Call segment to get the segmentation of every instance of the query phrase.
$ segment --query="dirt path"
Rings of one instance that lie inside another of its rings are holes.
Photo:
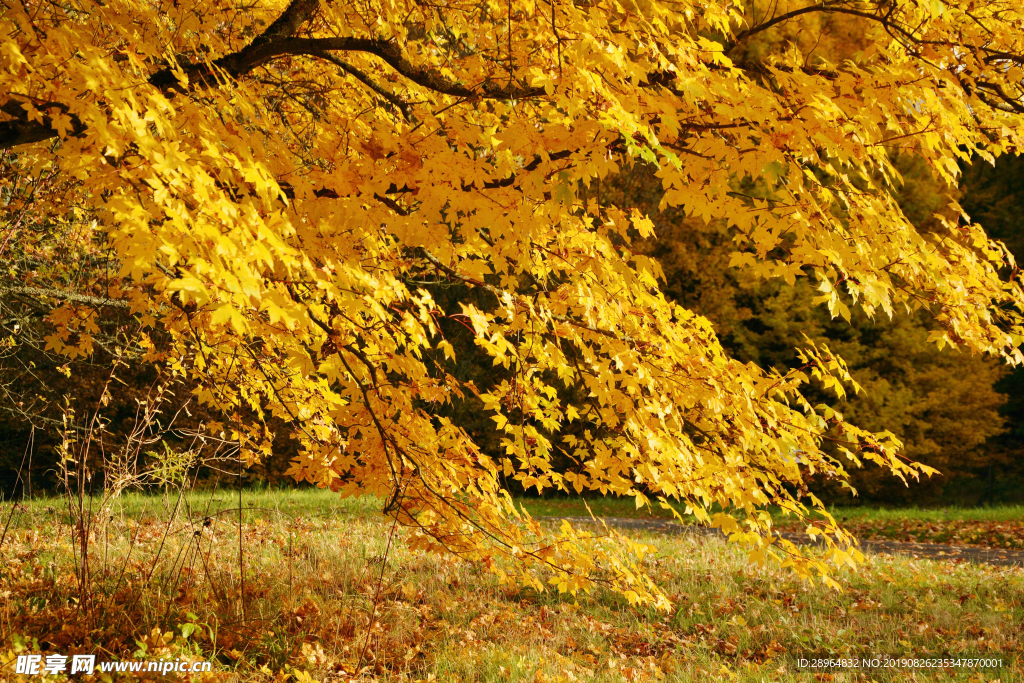
[[[1024,551],[924,543],[913,543],[877,540],[860,540],[860,547],[864,552],[880,554],[899,555],[932,560],[957,560],[1001,566],[1024,566]],[[617,528],[643,530],[669,534],[677,534],[688,533],[709,536],[724,536],[719,530],[693,525],[683,525],[673,521],[652,519],[612,518],[603,518],[604,523]],[[782,532],[781,536],[797,544],[807,545],[815,542],[805,534]],[[576,525],[594,524],[589,517],[576,517],[554,518],[541,518],[549,520],[565,519]]]

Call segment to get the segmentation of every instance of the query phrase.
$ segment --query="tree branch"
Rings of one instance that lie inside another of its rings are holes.
[[[278,57],[302,55],[322,59],[339,66],[345,63],[327,53],[332,52],[362,52],[379,57],[401,75],[420,86],[442,94],[470,99],[524,99],[536,97],[545,93],[543,89],[488,80],[476,86],[468,86],[444,76],[436,68],[414,64],[395,43],[378,39],[354,37],[324,38],[305,38],[283,37],[285,31],[294,31],[318,6],[318,2],[311,0],[294,0],[285,13],[263,34],[244,49],[217,59],[211,64],[182,64],[179,69],[165,68],[151,75],[147,82],[165,92],[184,91],[197,87],[212,87],[218,85],[224,75],[230,78],[238,78]],[[0,123],[0,149],[38,142],[57,137],[50,118],[45,115],[43,121],[30,121],[20,103],[12,99],[0,106],[13,120]],[[382,89],[352,67],[345,65],[344,69],[368,85],[408,116],[408,105]],[[85,133],[85,126],[74,114],[70,114],[72,122],[68,135],[79,136]],[[45,107],[57,106],[68,114],[67,105],[49,104]],[[181,79],[187,77],[187,86]]]
[[[369,78],[366,74],[340,59],[326,52],[314,55],[335,65],[344,72],[352,76],[361,82],[401,112],[406,121],[413,121],[414,117],[408,104],[396,95],[388,91]]]
[[[544,94],[544,89],[507,84],[503,85],[491,80],[474,87],[468,86],[443,76],[437,69],[414,64],[396,43],[380,39],[356,37],[314,38],[297,38],[291,37],[252,45],[241,51],[218,59],[211,65],[194,65],[183,69],[190,81],[194,79],[204,81],[215,78],[216,71],[221,70],[231,77],[236,78],[278,57],[303,55],[322,58],[326,52],[362,52],[379,57],[401,75],[419,85],[439,93],[459,97],[473,98],[524,99]],[[173,70],[165,69],[150,77],[149,82],[157,87],[170,88],[179,81]]]
[[[45,297],[97,306],[104,306],[128,309],[130,305],[129,301],[87,295],[56,289],[25,286],[6,286],[0,285],[0,296],[12,294],[36,297]]]
[[[825,2],[818,5],[813,5],[789,12],[769,20],[740,33],[735,36],[733,46],[740,43],[745,39],[798,16],[809,13],[825,11],[830,3]]]
[[[28,113],[22,106],[22,102],[13,98],[0,105],[0,110],[13,118],[11,120],[0,122],[0,150],[15,146],[40,142],[57,137],[58,133],[52,126],[52,118],[44,114],[42,122],[28,119]],[[68,134],[72,136],[79,136],[85,133],[85,126],[78,117],[73,114],[68,114],[68,107],[64,104],[52,102],[46,102],[33,106],[42,113],[55,107],[71,117],[71,126]]]
[[[213,85],[208,80],[215,80],[217,69],[222,70],[234,79],[267,61],[263,56],[270,46],[293,36],[304,22],[309,20],[319,7],[320,0],[292,0],[288,7],[269,27],[242,50],[220,58],[213,63],[214,69],[204,64],[198,65],[183,65],[183,70],[190,80],[194,77],[205,85]],[[150,76],[149,83],[163,90],[180,87],[176,71],[166,67]]]

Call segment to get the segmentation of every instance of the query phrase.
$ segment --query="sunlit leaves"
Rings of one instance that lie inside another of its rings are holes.
[[[528,488],[588,491],[680,501],[707,522],[713,505],[749,513],[733,536],[809,575],[827,571],[825,563],[773,545],[769,518],[754,511],[771,503],[800,514],[819,503],[802,484],[809,473],[846,474],[822,444],[837,432],[847,453],[880,461],[904,478],[926,470],[899,460],[895,438],[847,425],[831,408],[811,406],[800,393],[807,381],[820,381],[841,397],[855,385],[842,361],[826,349],[806,349],[799,369],[770,375],[726,357],[708,321],[669,302],[657,288],[658,267],[629,246],[654,230],[649,217],[608,206],[608,179],[635,163],[653,164],[665,191],[662,200],[706,220],[723,219],[734,229],[737,265],[789,283],[810,275],[833,316],[849,319],[852,305],[871,312],[928,309],[945,330],[942,341],[1019,360],[1021,292],[1008,253],[951,210],[935,233],[921,234],[894,201],[893,149],[918,155],[933,175],[951,181],[968,149],[1000,154],[1021,143],[1020,85],[1006,79],[1022,51],[1021,14],[1012,6],[922,8],[912,3],[844,6],[868,26],[861,51],[839,64],[825,64],[797,39],[752,59],[749,39],[765,30],[763,6],[747,16],[730,2],[645,3],[629,11],[616,2],[477,4],[263,2],[242,10],[211,4],[189,9],[133,0],[110,0],[76,9],[10,7],[3,16],[1,145],[16,147],[24,163],[77,178],[77,197],[91,207],[120,266],[115,276],[144,324],[158,324],[177,344],[177,370],[193,374],[200,400],[225,412],[250,459],[269,448],[258,424],[269,415],[288,423],[301,448],[290,474],[339,491],[379,493],[399,520],[422,531],[417,544],[487,562],[498,552],[516,557],[523,584],[576,592],[599,582],[621,591],[633,602],[667,603],[637,567],[644,548],[563,528],[552,535],[512,506],[503,477]],[[485,450],[445,410],[468,395],[492,414],[497,440]],[[89,353],[88,311],[75,318],[58,308],[52,350]],[[476,383],[461,364],[469,351],[487,356],[491,374]],[[822,531],[841,548],[847,539],[829,518]],[[785,5],[778,16],[799,23],[803,5]],[[470,334],[474,349],[463,349],[449,337]]]

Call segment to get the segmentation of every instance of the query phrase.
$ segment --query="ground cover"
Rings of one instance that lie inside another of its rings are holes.
[[[864,540],[891,540],[913,543],[939,543],[953,545],[1017,550],[1024,549],[1024,522],[1016,521],[995,522],[957,519],[939,520],[904,519],[900,520],[861,520],[844,522],[843,526],[857,537]],[[792,524],[781,524],[782,529],[796,531],[802,529],[804,525]]]
[[[863,540],[891,540],[916,543],[937,543],[1018,550],[1024,549],[1024,506],[1007,505],[977,508],[913,508],[837,507],[829,510],[846,528]],[[637,508],[633,498],[617,498],[584,500],[577,498],[557,497],[553,498],[525,498],[520,501],[534,516],[572,517],[589,515],[588,506],[595,516],[640,519],[673,519],[673,512],[656,505]],[[785,531],[800,531],[807,527],[776,511],[773,516],[778,527]],[[693,521],[691,516],[682,514],[684,521]]]
[[[932,508],[887,508],[867,506],[836,506],[828,509],[836,518],[847,523],[880,523],[913,520],[938,523],[950,521],[993,522],[1024,522],[1024,505],[999,505],[995,506],[968,508],[952,506]],[[654,503],[650,506],[637,507],[634,499],[630,497],[587,498],[561,496],[545,497],[519,497],[519,502],[534,515],[549,516],[588,516],[588,507],[596,516],[638,518],[653,518],[666,519],[673,518],[673,512]],[[773,512],[776,522],[783,523],[791,519],[777,511]],[[677,509],[686,520],[685,512],[681,507]]]
[[[647,566],[675,602],[670,614],[631,609],[617,596],[601,593],[574,598],[501,586],[481,568],[446,557],[412,554],[401,542],[401,529],[388,550],[391,525],[377,514],[373,499],[344,501],[327,492],[242,492],[241,575],[237,492],[195,494],[177,502],[173,496],[125,496],[92,531],[88,591],[80,590],[68,540],[76,532],[59,500],[31,502],[17,509],[3,503],[3,522],[14,510],[0,553],[0,657],[6,661],[25,648],[68,653],[95,650],[109,657],[183,657],[214,660],[216,670],[205,679],[250,681],[349,680],[359,668],[365,681],[560,681],[1021,680],[1024,573],[1020,570],[875,556],[855,573],[840,573],[842,592],[800,581],[781,568],[749,565],[743,552],[719,539],[635,533],[656,549]],[[814,676],[796,665],[797,657],[813,653],[902,655],[987,654],[1004,659],[999,670],[910,671],[902,669]],[[17,680],[6,668],[0,678]]]

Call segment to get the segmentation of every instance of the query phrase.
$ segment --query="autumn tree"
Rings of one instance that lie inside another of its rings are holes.
[[[813,304],[813,284],[805,279],[793,287],[729,267],[733,237],[729,222],[720,220],[707,224],[673,207],[659,207],[660,194],[652,187],[649,168],[635,166],[622,174],[608,200],[623,206],[633,205],[650,214],[658,232],[640,247],[662,264],[666,279],[662,289],[673,300],[711,319],[726,350],[736,358],[783,371],[794,364],[803,335],[825,342],[844,359],[864,390],[833,405],[858,425],[876,430],[889,429],[903,442],[903,454],[937,469],[938,473],[911,487],[871,463],[850,470],[857,498],[818,478],[810,487],[834,505],[868,501],[889,504],[978,500],[979,476],[1008,461],[1003,435],[1002,391],[1015,393],[997,359],[963,352],[951,354],[926,341],[934,322],[926,312],[891,319],[852,312],[850,324]],[[1008,223],[1005,208],[1014,205],[1019,157],[1001,157],[998,170],[980,156],[973,159],[956,188],[935,177],[921,159],[893,147],[891,152],[900,180],[889,187],[904,214],[920,233],[942,228],[939,216],[956,218],[950,202],[960,198],[964,208],[993,238],[1002,240],[1019,260],[1021,233]],[[744,42],[746,57],[761,55],[791,43],[809,58],[836,62],[851,58],[871,45],[875,26],[858,15],[817,13],[805,16],[801,22],[782,22]],[[813,390],[806,396],[818,403],[826,398]]]
[[[165,3],[119,0],[71,5],[5,0],[0,55],[0,148],[15,150],[22,174],[61,174],[75,191],[49,194],[36,205],[50,217],[86,205],[118,267],[83,285],[105,299],[123,301],[142,327],[173,340],[160,350],[141,336],[147,355],[196,380],[196,398],[224,413],[222,430],[252,462],[270,449],[269,418],[287,423],[301,450],[293,475],[348,494],[371,492],[387,498],[386,512],[419,531],[417,543],[479,560],[530,585],[576,591],[600,582],[636,601],[667,602],[639,570],[640,545],[587,538],[569,527],[548,533],[517,510],[501,481],[510,476],[529,487],[618,493],[679,503],[706,520],[713,505],[747,512],[742,528],[724,514],[713,520],[751,544],[755,560],[771,553],[807,574],[850,560],[846,535],[829,519],[827,560],[807,558],[773,534],[763,506],[773,503],[800,516],[819,504],[803,484],[812,472],[848,476],[823,440],[833,439],[841,458],[873,460],[908,478],[923,469],[902,459],[892,434],[859,429],[826,404],[810,404],[800,392],[814,379],[840,394],[855,388],[842,360],[826,348],[808,345],[787,372],[765,371],[728,357],[707,319],[668,301],[659,289],[659,267],[629,245],[653,229],[648,216],[601,202],[604,180],[639,161],[657,166],[663,203],[705,220],[724,219],[735,231],[734,264],[786,283],[813,280],[818,301],[846,320],[853,305],[872,317],[923,311],[938,324],[933,341],[1019,361],[1022,293],[1007,249],[957,214],[926,233],[915,228],[894,199],[893,149],[915,155],[936,178],[955,183],[959,159],[1014,151],[1022,140],[1022,14],[1011,3],[875,2],[774,3],[747,7],[729,2],[343,2]],[[798,41],[745,50],[755,36],[820,15],[857,17],[869,28],[867,49],[829,62]],[[49,315],[48,351],[72,355],[90,352],[92,305],[70,296]],[[490,457],[444,413],[444,405],[474,393],[492,418],[504,457]],[[507,375],[485,384],[461,376],[447,332],[459,324]],[[5,216],[5,241],[31,239],[30,229]],[[551,468],[556,455],[575,463],[564,473]]]

